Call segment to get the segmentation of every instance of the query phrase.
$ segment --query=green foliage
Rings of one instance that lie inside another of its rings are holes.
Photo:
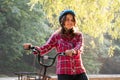
[[[48,27],[49,22],[45,19],[43,10],[41,9],[40,4],[34,6],[33,11],[28,10],[30,9],[28,5],[27,6],[28,0],[21,1],[17,0],[2,0],[0,3],[0,58],[2,63],[0,63],[0,67],[2,70],[2,66],[4,62],[4,65],[10,65],[11,69],[15,69],[14,68],[14,67],[12,68],[12,64],[13,64],[15,60],[20,60],[24,53],[23,52],[23,48],[22,48],[23,43],[29,42],[34,44],[36,45],[40,44],[39,45],[44,43],[46,38],[51,32],[52,30],[50,32],[50,27]],[[5,69],[8,70],[9,72],[9,68],[8,68]],[[9,66],[5,66],[4,68],[7,67],[8,67]],[[21,64],[24,65],[25,67],[25,64]],[[10,64],[11,62],[11,66]]]
[[[102,64],[97,58],[99,57],[94,53],[90,53],[88,51],[85,55],[84,53],[82,59],[83,57],[83,61],[87,72],[89,74],[99,74],[100,68]],[[91,52],[91,51],[90,50],[90,52]]]
[[[34,71],[33,67],[25,63],[25,61],[21,60],[15,60],[14,62],[4,61],[5,62],[1,61],[0,60],[1,67],[0,65],[1,70],[0,68],[0,75],[1,73],[4,74],[2,73],[6,74],[6,73],[13,76],[14,74],[14,72],[29,71]],[[12,72],[12,73],[11,74],[11,72]]]
[[[47,15],[47,17],[50,21],[52,24],[52,26],[57,27],[58,25],[58,17],[60,12],[65,9],[72,9],[76,12],[76,16],[78,21],[78,25],[81,31],[85,33],[91,35],[89,36],[94,36],[96,39],[96,37],[100,37],[100,40],[104,41],[101,38],[103,34],[107,32],[114,38],[115,38],[115,39],[120,37],[119,31],[120,29],[119,24],[120,18],[119,13],[120,15],[120,9],[119,11],[120,5],[120,1],[118,0],[98,0],[100,1],[96,0],[70,0],[72,1],[66,0],[39,0],[33,1],[35,0],[30,0],[29,4],[31,5],[31,10],[36,3],[40,3],[43,7],[42,7],[44,11]],[[113,28],[110,27],[114,27],[114,31]]]
[[[104,73],[105,74],[109,74],[107,73],[112,74],[119,74],[120,72],[120,68],[119,70],[120,64],[120,60],[119,62],[120,58],[120,47],[116,46],[114,50],[114,56],[109,57],[105,59],[101,68],[100,73],[100,74]],[[119,43],[119,42],[120,41],[116,42]],[[109,68],[108,69],[108,67],[109,67]]]
[[[105,39],[104,39],[103,43],[100,43],[97,38],[94,38],[88,35],[84,35],[85,37],[85,45],[84,49],[85,47],[84,51],[85,49],[84,53],[86,54],[83,55],[83,59],[87,72],[93,74],[100,74],[98,73],[102,71],[99,70],[103,70],[103,71],[104,73],[108,73],[110,72],[105,72],[103,69],[105,68],[106,69],[105,67],[109,65],[106,65],[108,64],[112,65],[111,64],[110,62],[107,63],[107,59],[109,59],[113,60],[113,62],[115,61],[117,63],[116,60],[115,60],[116,58],[117,59],[117,61],[118,61],[120,57],[119,55],[119,51],[120,45],[119,47],[120,41],[120,39],[114,40],[115,39],[111,39],[111,36],[106,34],[105,36],[104,34]],[[114,68],[114,67],[115,66],[110,66],[112,67],[108,66],[110,67],[108,68]],[[115,68],[117,69],[120,67],[118,66],[116,67]],[[110,71],[113,73],[114,73],[114,71]],[[114,58],[115,57],[115,59],[111,58]]]
[[[99,51],[100,53],[99,49],[102,47],[96,46],[100,43],[99,42],[94,40],[96,39],[88,35],[84,35],[85,40],[84,41],[85,45],[84,43],[85,47],[84,45],[84,54],[82,56],[83,62],[87,71],[87,73],[92,74],[98,74],[100,70],[100,68],[102,64],[99,59],[100,58],[102,58],[100,56],[104,55],[105,54],[100,54],[100,55],[99,57]]]

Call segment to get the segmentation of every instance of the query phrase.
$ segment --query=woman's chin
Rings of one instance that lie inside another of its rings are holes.
[[[67,29],[69,30],[73,28],[74,27],[70,27],[70,28]]]

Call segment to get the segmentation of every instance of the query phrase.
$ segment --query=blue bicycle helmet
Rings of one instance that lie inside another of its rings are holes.
[[[61,12],[59,18],[59,22],[60,22],[63,16],[69,13],[75,16],[75,12],[72,10],[65,10]]]

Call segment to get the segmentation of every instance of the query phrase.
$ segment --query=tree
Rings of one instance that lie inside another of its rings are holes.
[[[34,7],[32,11],[30,11],[30,9],[28,5],[27,6],[28,0],[21,1],[17,0],[1,0],[0,5],[0,60],[0,66],[1,70],[0,72],[5,71],[10,71],[15,70],[15,68],[25,65],[24,61],[23,64],[21,58],[25,52],[24,51],[22,45],[26,42],[30,42],[36,45],[40,44],[39,45],[44,43],[46,38],[51,32],[49,27],[48,26],[49,23],[48,22],[45,18],[44,15],[44,13],[41,8],[39,4]],[[17,65],[16,62],[14,61],[18,61],[19,64],[21,64],[23,65]],[[15,63],[16,65],[14,65]]]
[[[33,1],[35,0],[30,0],[29,5],[31,5],[31,9],[32,9],[34,5],[39,3],[41,4],[44,11],[47,16],[47,17],[54,27],[58,26],[58,22],[57,20],[60,12],[65,9],[72,9],[76,12],[76,16],[78,21],[78,25],[81,31],[83,31],[85,33],[95,37],[100,37],[100,41],[103,41],[103,34],[107,32],[115,39],[120,38],[120,33],[119,35],[120,29],[120,23],[119,25],[120,17],[120,9],[119,11],[120,5],[120,1],[118,0],[104,0],[106,1],[100,0],[86,0],[88,1],[80,0],[70,0],[72,1],[66,0],[39,0]]]

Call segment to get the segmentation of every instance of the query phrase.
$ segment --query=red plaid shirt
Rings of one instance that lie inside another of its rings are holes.
[[[56,74],[70,74],[68,75],[79,74],[85,72],[85,69],[82,62],[81,55],[82,50],[83,46],[83,38],[81,33],[76,33],[76,35],[72,38],[71,39],[70,35],[66,35],[68,36],[63,38],[61,35],[61,34],[56,33],[52,35],[49,39],[46,44],[40,47],[39,50],[41,51],[41,55],[42,54],[48,53],[52,48],[55,48],[57,52],[57,53],[64,52],[65,52],[65,50],[73,49],[75,50],[77,54],[72,56],[73,57],[67,56],[58,56],[57,61],[57,65],[56,67],[57,71],[56,69]]]

